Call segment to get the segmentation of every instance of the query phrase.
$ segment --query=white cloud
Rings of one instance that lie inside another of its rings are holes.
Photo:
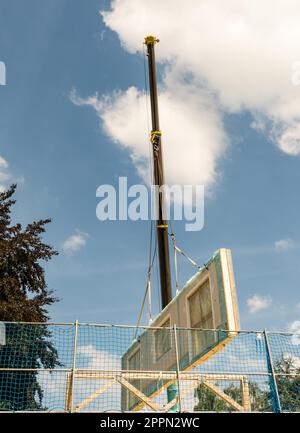
[[[87,345],[79,346],[77,350],[77,354],[81,359],[78,365],[84,366],[84,368],[94,370],[121,370],[121,358],[117,355],[108,351],[104,350],[97,349],[94,345],[91,344]]]
[[[300,124],[294,123],[284,129],[282,133],[277,136],[276,138],[280,149],[286,153],[292,155],[290,156],[295,156],[300,154]]]
[[[177,89],[174,93],[167,88],[160,92],[160,113],[163,136],[163,145],[166,182],[170,184],[204,184],[209,192],[217,179],[217,162],[223,156],[227,146],[227,140],[224,132],[220,115],[215,111],[209,98],[205,93],[195,89],[193,85],[186,86],[177,82]],[[87,105],[93,107],[101,120],[105,132],[114,142],[127,149],[140,175],[149,183],[149,141],[147,135],[148,128],[147,121],[147,103],[145,94],[134,87],[130,87],[127,91],[117,92],[110,96],[99,97],[96,95],[86,99],[79,98],[75,92],[71,92],[71,100],[78,105]]]
[[[0,167],[1,169],[6,168],[8,168],[8,163],[1,155],[0,158]]]
[[[115,370],[119,371],[122,369],[121,364],[121,358],[116,354],[105,350],[99,349],[90,343],[89,345],[83,345],[78,347],[77,352],[77,368],[82,368],[86,370]],[[110,410],[121,410],[121,391],[119,385],[113,385],[86,406],[84,407],[82,411],[89,410],[96,410],[99,412]],[[105,387],[110,380],[104,379],[95,379],[91,380],[77,380],[74,399],[75,406],[79,403],[83,401],[97,390]]]
[[[107,351],[98,349],[90,343],[89,345],[82,345],[77,348],[77,368],[88,371],[93,370],[121,370],[121,358],[115,354]],[[53,410],[63,410],[65,405],[66,387],[67,384],[66,379],[67,377],[66,372],[62,372],[57,369],[52,372],[44,371],[40,371],[38,375],[38,380],[44,392],[43,404]],[[95,410],[102,412],[106,410],[120,410],[121,406],[121,393],[118,385],[114,385],[92,401],[82,409],[82,411]],[[74,407],[83,401],[97,390],[101,388],[107,384],[108,380],[102,379],[79,379],[75,379],[74,394]]]
[[[62,372],[58,369],[51,371],[39,371],[37,379],[44,393],[42,402],[45,407],[49,407],[52,411],[52,409],[58,410],[58,409],[62,410],[64,409],[66,393],[66,372]],[[55,401],[55,408],[52,407]]]
[[[288,329],[288,331],[294,334],[292,337],[292,344],[295,345],[299,345],[300,343],[300,320],[297,320],[289,324]]]
[[[272,303],[272,299],[270,297],[266,297],[255,294],[255,295],[250,298],[247,299],[247,305],[251,314],[254,314],[258,312],[266,309],[270,307]]]
[[[299,333],[300,335],[300,320],[297,320],[289,324],[288,328],[289,332],[290,332],[294,333],[292,332]]]
[[[89,234],[81,232],[78,230],[76,230],[76,233],[72,235],[64,241],[63,245],[62,246],[63,250],[66,254],[71,255],[76,252],[83,248],[86,244],[87,239],[88,235]]]
[[[290,353],[285,353],[283,354],[283,358],[285,361],[289,361],[291,364],[291,371],[299,370],[300,368],[300,358]]]
[[[275,250],[278,252],[285,251],[289,250],[294,247],[294,242],[292,239],[286,238],[288,239],[283,239],[276,241],[274,245],[275,245]]]
[[[6,190],[8,186],[8,183],[11,179],[11,175],[9,171],[9,165],[7,161],[1,156],[0,157],[0,192],[2,192]]]
[[[178,0],[113,0],[109,11],[101,12],[105,25],[117,33],[124,48],[132,54],[141,49],[141,44],[145,35],[151,33],[162,39],[156,52],[158,61],[165,66],[161,97],[162,129],[169,128],[164,140],[165,146],[171,150],[175,138],[167,134],[180,135],[172,156],[183,147],[194,156],[198,148],[196,162],[190,165],[190,160],[180,160],[185,167],[187,177],[194,171],[198,161],[203,159],[198,171],[205,170],[204,180],[212,186],[216,177],[216,164],[226,148],[220,115],[224,112],[233,113],[249,110],[255,120],[250,123],[273,141],[281,151],[292,156],[300,155],[300,123],[299,106],[300,86],[293,81],[294,66],[300,59],[300,4],[298,0],[278,0],[275,7],[273,0],[228,0],[223,2],[218,0],[189,0],[188,4]],[[120,101],[126,102],[116,118],[112,109],[118,107],[118,96],[109,107],[110,114],[106,119],[106,129],[119,141],[114,129],[118,126],[120,112],[125,114],[124,124],[126,124],[130,113],[126,113],[130,99],[126,92],[119,95]],[[203,98],[203,91],[212,104],[217,107],[218,113],[211,108],[207,113]],[[121,136],[121,144],[134,149],[128,134],[125,142]],[[173,115],[163,117],[163,112],[169,110]],[[208,130],[203,111],[209,121]],[[130,127],[133,137],[136,132]],[[194,104],[198,98],[198,107]],[[189,95],[189,88],[194,95]]]

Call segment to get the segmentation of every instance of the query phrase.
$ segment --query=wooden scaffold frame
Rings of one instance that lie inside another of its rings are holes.
[[[138,399],[141,403],[135,406],[131,411],[137,411],[147,405],[152,411],[159,412],[168,412],[178,401],[179,395],[165,405],[160,405],[153,401],[156,395],[147,396],[132,384],[131,381],[138,380],[147,380],[166,381],[166,385],[160,388],[158,393],[171,384],[177,381],[181,382],[184,381],[190,382],[190,385],[180,392],[181,399],[186,395],[191,392],[201,383],[211,392],[224,401],[235,411],[251,411],[250,395],[249,390],[249,381],[247,375],[233,374],[222,374],[181,372],[181,373],[166,371],[168,372],[138,371],[126,371],[112,370],[108,371],[98,370],[77,370],[67,374],[65,406],[65,411],[72,412],[78,412],[87,406],[117,383],[124,387]],[[74,406],[72,405],[74,392],[74,385],[76,380],[105,380],[107,382]],[[214,383],[217,381],[239,381],[241,386],[242,398],[242,404],[240,404],[227,394]]]

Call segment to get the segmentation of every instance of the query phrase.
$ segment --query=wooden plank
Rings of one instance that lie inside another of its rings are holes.
[[[213,384],[206,381],[201,382],[211,391],[227,403],[235,409],[235,410],[240,411],[244,411],[244,407],[240,405],[234,400],[220,389],[216,386]]]
[[[241,380],[242,394],[243,408],[244,406],[245,411],[251,411],[250,391],[249,387],[249,383],[248,378],[245,377],[245,378]]]
[[[90,403],[99,396],[113,386],[116,382],[116,380],[115,379],[110,381],[102,387],[97,390],[92,394],[76,406],[74,410],[75,412],[79,412],[82,408]]]
[[[94,380],[108,379],[112,379],[116,376],[121,376],[129,380],[145,379],[164,380],[172,380],[172,381],[177,379],[177,373],[174,371],[170,372],[170,371],[163,372],[153,371],[139,371],[113,370],[109,371],[99,370],[92,371],[88,370],[78,370],[76,373],[76,379],[87,380],[87,379]],[[248,377],[239,373],[235,374],[207,373],[202,373],[198,372],[194,373],[190,372],[187,373],[183,372],[179,372],[178,376],[180,380],[186,381],[191,380],[197,380],[202,378],[206,378],[209,380],[243,380]]]
[[[117,380],[118,382],[130,391],[137,397],[143,401],[143,403],[150,407],[152,410],[157,411],[161,411],[161,408],[155,403],[150,400],[152,399],[148,397],[136,388],[125,379],[124,378],[120,376]]]
[[[66,388],[65,405],[65,411],[69,412],[70,410],[71,412],[72,398],[71,384],[72,382],[71,377],[72,373],[67,373],[66,382]]]

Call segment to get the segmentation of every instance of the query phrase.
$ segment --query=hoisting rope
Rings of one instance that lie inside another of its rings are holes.
[[[177,252],[183,256],[195,267],[199,270],[206,268],[207,270],[207,265],[205,264],[202,266],[198,265],[189,255],[177,246],[175,235],[173,229],[172,224],[170,221],[171,231],[169,234],[173,244],[174,258],[175,277],[176,289],[176,295],[179,293],[180,289],[178,274],[177,257]]]
[[[178,294],[179,290],[178,270],[177,265],[177,249],[175,236],[173,232],[173,230],[170,234],[171,239],[173,244],[174,260],[175,275],[176,291],[176,295]]]
[[[149,264],[147,274],[147,282],[141,307],[140,310],[135,330],[133,339],[135,342],[138,330],[138,329],[140,325],[146,301],[148,294],[148,311],[149,325],[151,324],[152,320],[152,309],[151,288],[151,273],[156,255],[157,249],[157,239],[155,236],[155,247],[152,258],[152,236],[151,234],[150,245]],[[151,220],[151,233],[153,229],[153,223]]]
[[[177,251],[182,255],[195,267],[199,270],[203,268],[203,267],[199,265],[186,253],[182,250],[181,250],[176,244],[174,248],[177,250],[175,251]],[[205,268],[205,265],[204,266]]]
[[[151,301],[151,280],[150,282],[151,275],[151,271],[148,270],[147,277],[147,283],[141,307],[139,314],[137,323],[135,329],[134,336],[133,340],[135,341],[142,317],[145,304],[147,297],[148,294],[148,300],[150,300],[149,305],[149,322],[150,324],[152,320]]]
[[[168,233],[171,238],[173,244],[174,258],[175,278],[176,289],[176,293],[177,295],[180,289],[178,274],[177,257],[177,252],[187,259],[191,264],[199,270],[204,269],[202,268],[207,268],[206,263],[202,266],[198,265],[195,260],[194,260],[185,252],[180,248],[178,247],[176,242],[175,235],[171,221],[169,221],[169,225],[172,232]],[[161,169],[160,162],[158,159],[158,169],[161,173]]]

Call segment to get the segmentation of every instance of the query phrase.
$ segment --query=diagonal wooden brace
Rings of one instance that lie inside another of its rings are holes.
[[[239,411],[243,411],[245,410],[244,407],[239,404],[215,385],[206,380],[202,382],[209,390],[219,397],[236,410]]]
[[[116,378],[118,382],[126,388],[153,410],[156,411],[161,411],[162,409],[155,403],[149,398],[135,387],[125,379],[121,376]]]
[[[90,403],[99,396],[106,391],[116,383],[116,380],[111,380],[102,387],[97,390],[92,394],[80,403],[75,407],[74,412],[79,412],[82,408]]]

